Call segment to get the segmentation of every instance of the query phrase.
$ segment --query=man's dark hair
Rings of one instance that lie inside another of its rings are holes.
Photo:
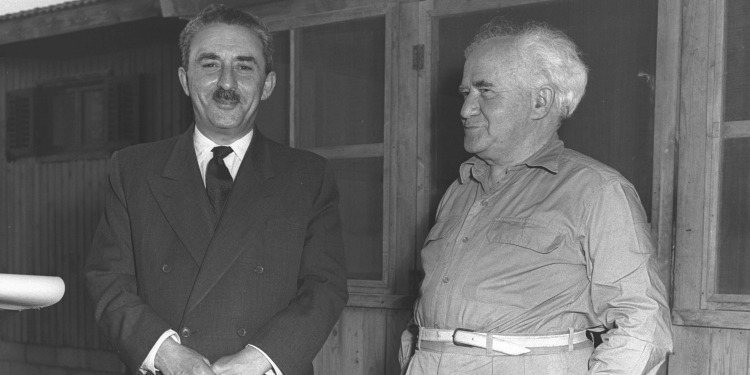
[[[189,65],[190,45],[195,34],[206,26],[213,24],[222,24],[243,26],[257,34],[263,46],[263,55],[265,62],[265,70],[267,74],[273,71],[273,56],[274,48],[273,37],[267,26],[257,17],[249,13],[219,4],[211,4],[203,9],[197,16],[190,21],[180,33],[179,42],[179,47],[181,51],[181,61],[183,68],[187,70]]]

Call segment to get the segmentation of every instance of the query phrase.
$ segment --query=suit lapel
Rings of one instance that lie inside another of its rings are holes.
[[[213,215],[202,181],[193,144],[193,131],[188,131],[179,137],[161,176],[150,176],[148,182],[152,192],[160,208],[175,232],[196,263],[200,265],[212,237],[213,227]]]
[[[186,307],[186,316],[201,301],[244,251],[253,246],[259,246],[262,242],[260,238],[267,214],[273,209],[274,197],[284,188],[281,177],[275,176],[272,157],[266,140],[256,129],[247,155],[243,160],[235,180],[234,184],[216,228]]]

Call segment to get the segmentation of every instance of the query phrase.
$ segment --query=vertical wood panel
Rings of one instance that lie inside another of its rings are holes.
[[[700,308],[702,252],[704,247],[703,224],[704,205],[703,200],[697,197],[704,197],[705,141],[707,110],[707,75],[709,8],[709,2],[698,0],[685,0],[683,8],[683,36],[681,85],[681,99],[682,107],[678,135],[679,153],[678,180],[677,184],[681,187],[678,193],[676,209],[676,244],[674,281],[675,285],[674,298],[674,307],[678,309]]]
[[[671,281],[672,270],[675,181],[676,131],[678,126],[680,105],[679,97],[680,81],[680,52],[682,16],[680,1],[660,0],[658,13],[656,63],[654,149],[653,153],[654,163],[652,212],[652,233],[657,245],[656,250],[660,276],[671,295]]]
[[[725,374],[740,375],[744,375],[748,373],[748,336],[747,332],[742,330],[722,329],[712,329],[711,339],[712,343],[711,348],[710,374],[715,375]]]
[[[400,366],[398,356],[401,343],[401,334],[406,328],[408,323],[412,316],[412,309],[407,310],[391,310],[388,315],[386,324],[387,328],[386,335],[385,366],[385,374],[400,374]]]
[[[669,360],[668,373],[671,375],[709,375],[708,369],[710,348],[710,329],[704,328],[673,326],[674,353]]]
[[[61,276],[66,284],[66,294],[58,304],[38,311],[26,311],[5,319],[0,327],[0,340],[59,346],[100,348],[107,347],[93,320],[93,308],[86,295],[82,271],[89,248],[103,205],[107,158],[60,161],[47,161],[35,158],[26,158],[8,162],[3,155],[0,159],[0,205],[0,222],[2,226],[0,244],[0,272],[51,275]],[[151,121],[143,127],[154,130],[142,135],[144,141],[152,141],[163,135],[175,135],[174,129],[185,129],[180,125],[176,125],[178,109],[172,108],[179,99],[174,97],[181,92],[166,86],[177,84],[177,80],[164,74],[168,71],[172,75],[176,74],[174,62],[179,60],[176,47],[177,29],[169,42],[132,43],[132,47],[120,50],[110,49],[106,30],[96,30],[82,39],[60,37],[61,43],[79,43],[85,38],[100,39],[102,51],[87,50],[70,56],[35,58],[1,58],[0,63],[0,124],[4,135],[5,117],[5,93],[10,90],[34,87],[38,83],[74,75],[110,70],[117,74],[145,74],[154,84],[144,85],[143,118]],[[48,50],[65,50],[59,46],[55,48],[30,48],[27,54],[44,53]],[[113,34],[122,40],[127,33]],[[4,138],[0,150],[4,155],[5,145]],[[169,123],[154,121],[169,118]],[[158,85],[163,91],[154,91]],[[171,114],[162,116],[163,111]]]
[[[400,335],[411,315],[411,310],[399,310],[347,307],[313,362],[316,374],[335,375],[368,374],[373,375],[398,374],[399,370],[397,355],[400,341]]]

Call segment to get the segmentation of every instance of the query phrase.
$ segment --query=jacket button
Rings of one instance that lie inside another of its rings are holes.
[[[164,264],[162,267],[162,271],[165,273],[169,273],[171,270],[171,266],[167,264]]]
[[[264,272],[264,268],[261,266],[256,266],[254,270],[255,273],[258,274],[262,274]]]
[[[246,333],[246,329],[242,328],[241,328],[237,330],[237,334],[241,337],[245,336],[247,332]]]
[[[181,330],[181,335],[186,338],[189,337],[191,332],[190,331],[187,327],[186,327]]]

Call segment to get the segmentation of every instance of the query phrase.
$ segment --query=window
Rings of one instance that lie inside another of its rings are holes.
[[[416,242],[414,236],[416,226],[414,210],[416,190],[416,137],[399,135],[403,132],[415,132],[416,125],[404,122],[416,109],[416,72],[412,69],[411,50],[416,35],[399,40],[399,22],[398,14],[404,6],[394,3],[370,5],[338,12],[333,19],[324,13],[296,19],[281,19],[267,22],[274,33],[276,48],[274,59],[277,83],[273,93],[261,107],[256,123],[259,130],[275,141],[319,154],[328,159],[338,181],[350,293],[354,293],[349,305],[362,306],[408,306],[411,300],[388,297],[411,294],[408,271],[413,265]],[[397,86],[398,73],[415,82],[407,90]],[[402,96],[410,99],[396,103]],[[407,6],[416,14],[416,7]],[[403,163],[395,162],[401,156]]]
[[[711,12],[700,13],[704,19],[695,20],[696,25],[709,24],[706,38],[690,38],[684,50],[700,52],[689,61],[701,61],[683,73],[682,94],[685,108],[681,126],[678,180],[677,244],[675,258],[675,308],[673,313],[676,324],[750,329],[750,278],[748,271],[750,263],[750,175],[748,167],[750,163],[750,83],[747,76],[750,69],[750,4],[744,0],[721,0],[711,3]],[[689,28],[683,34],[696,32]],[[702,70],[704,79],[696,76]]]
[[[750,121],[750,84],[748,72],[750,68],[750,23],[747,19],[750,14],[750,8],[746,1],[726,0],[724,26],[718,30],[727,46],[725,51],[717,51],[717,59],[725,74],[718,75],[721,71],[717,69],[717,77],[725,77],[715,82],[715,90],[719,94],[714,105],[716,115],[709,127],[708,187],[711,194],[705,198],[710,211],[705,223],[710,233],[707,249],[709,262],[706,284],[706,306],[713,309],[750,310],[750,254],[750,191]]]
[[[8,132],[8,158],[12,159],[23,156],[76,155],[87,152],[116,149],[137,141],[139,122],[139,87],[137,78],[126,77],[95,76],[91,77],[81,77],[45,83],[31,89],[9,92],[6,99]]]

